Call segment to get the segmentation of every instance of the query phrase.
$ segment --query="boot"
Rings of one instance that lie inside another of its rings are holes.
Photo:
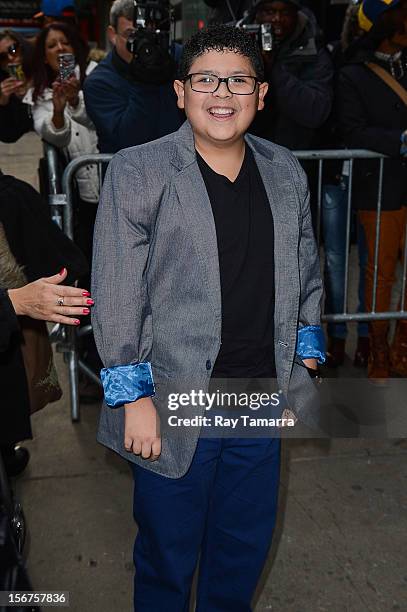
[[[358,337],[357,347],[354,358],[354,366],[357,367],[363,368],[367,367],[368,363],[369,354],[370,348],[370,344],[369,337]]]
[[[397,324],[395,335],[390,353],[390,364],[391,374],[394,376],[407,377],[407,321],[399,321]]]
[[[9,477],[13,477],[17,476],[24,471],[29,461],[30,456],[29,452],[25,447],[12,445],[5,446],[1,445],[0,449],[3,459],[6,472]]]
[[[389,348],[387,340],[387,329],[385,333],[371,332],[370,339],[370,352],[368,362],[368,378],[373,380],[378,384],[385,383],[390,374],[390,369]]]
[[[333,337],[329,337],[328,346],[325,365],[329,368],[335,368],[339,366],[343,365],[345,356],[345,339],[337,338]]]

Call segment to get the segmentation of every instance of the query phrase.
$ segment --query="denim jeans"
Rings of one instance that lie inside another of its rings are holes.
[[[326,297],[325,306],[325,314],[343,313],[344,302],[345,265],[346,251],[346,233],[347,207],[349,183],[347,176],[343,176],[339,185],[328,184],[323,187],[322,208],[322,234],[324,242],[325,262],[324,276]],[[357,228],[359,265],[358,306],[358,312],[365,312],[365,273],[367,261],[367,248],[363,228],[359,222]],[[330,323],[328,325],[328,336],[341,339],[345,339],[347,335],[347,328],[346,323]],[[368,337],[368,324],[361,321],[358,325],[358,337]]]

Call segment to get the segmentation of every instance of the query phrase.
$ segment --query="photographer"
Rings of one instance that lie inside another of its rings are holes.
[[[305,12],[301,10],[302,4],[301,0],[287,0],[279,1],[261,0],[256,6],[253,21],[258,24],[272,24],[273,46],[272,50],[263,52],[267,80],[271,84],[264,112],[260,113],[252,127],[251,131],[278,144],[294,150],[315,148],[318,144],[318,131],[329,117],[333,98],[333,67],[329,56],[319,39],[319,33],[316,21],[309,9]]]
[[[134,55],[128,47],[129,40],[138,35],[133,19],[134,9],[134,0],[117,0],[113,3],[110,13],[110,24],[107,31],[113,49],[87,79],[84,85],[85,100],[88,113],[96,127],[99,140],[99,150],[103,153],[113,153],[127,147],[145,143],[175,131],[182,124],[183,116],[177,108],[172,82],[175,72],[175,62],[166,51],[158,46],[141,46],[138,55]],[[145,36],[141,32],[140,40]]]

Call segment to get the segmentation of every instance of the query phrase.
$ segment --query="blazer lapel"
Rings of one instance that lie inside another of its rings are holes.
[[[217,316],[221,319],[221,294],[219,264],[216,230],[211,205],[201,173],[197,164],[192,131],[187,121],[177,133],[175,147],[172,162],[179,170],[174,179],[174,184],[184,216],[185,222],[188,226],[193,239],[210,297]]]
[[[258,168],[264,184],[273,215],[274,231],[275,279],[275,307],[276,321],[281,327],[287,323],[287,290],[297,281],[292,276],[293,270],[297,270],[298,266],[297,262],[298,254],[297,250],[299,237],[298,210],[295,191],[293,189],[292,177],[289,169],[286,165],[274,162],[270,157],[270,150],[266,158],[257,142],[249,136],[246,140],[253,150]]]

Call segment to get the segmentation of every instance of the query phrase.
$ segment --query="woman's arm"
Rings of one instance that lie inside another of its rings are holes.
[[[76,97],[68,98],[68,103],[67,107],[69,115],[73,120],[87,128],[95,130],[95,127],[92,121],[89,117],[86,110],[84,99],[83,91],[79,90],[76,95]]]
[[[71,140],[71,121],[65,111],[66,101],[65,104],[59,92],[54,89],[52,99],[39,98],[32,106],[32,113],[34,125],[34,129],[39,136],[47,142],[59,148],[63,148],[68,146]]]

